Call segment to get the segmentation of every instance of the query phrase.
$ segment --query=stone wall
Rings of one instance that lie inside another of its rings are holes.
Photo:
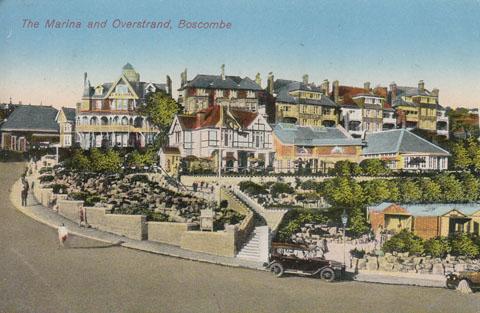
[[[395,255],[387,253],[383,256],[375,256],[367,255],[360,259],[354,258],[352,260],[352,267],[358,271],[364,270],[373,271],[382,271],[427,274],[442,275],[453,272],[466,271],[476,271],[480,270],[480,259],[471,259],[463,257],[452,257],[448,256],[443,259],[437,258],[433,258],[429,256],[420,257],[414,256],[408,256],[408,253],[399,253]]]
[[[148,226],[148,239],[152,241],[160,242],[180,246],[181,244],[181,238],[185,232],[195,230],[199,226],[194,223],[184,223],[162,222],[147,222]]]
[[[189,250],[207,253],[215,255],[230,257],[234,257],[236,252],[235,241],[235,226],[229,226],[226,231],[214,232],[186,231],[182,236],[180,244],[181,248]]]
[[[49,188],[42,188],[40,193],[41,195],[41,199],[40,201],[42,205],[46,207],[50,207],[51,206],[51,202],[53,199],[53,189]]]
[[[83,206],[84,201],[66,200],[58,200],[57,203],[57,209],[59,214],[64,217],[74,222],[79,223],[80,219],[80,210]]]
[[[145,216],[141,215],[108,214],[109,209],[104,207],[86,207],[85,210],[88,224],[95,228],[99,229],[129,238],[139,240],[144,240],[148,238],[148,228]]]

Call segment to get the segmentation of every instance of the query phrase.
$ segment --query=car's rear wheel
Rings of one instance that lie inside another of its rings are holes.
[[[335,278],[335,273],[333,269],[331,268],[326,268],[320,271],[320,278],[326,281],[330,282],[334,280]]]
[[[279,263],[272,263],[269,268],[272,273],[277,277],[281,277],[283,275],[284,271],[284,270],[283,266]]]
[[[457,291],[461,292],[462,293],[472,293],[472,289],[471,289],[469,281],[465,279],[464,279],[460,281],[457,287]]]

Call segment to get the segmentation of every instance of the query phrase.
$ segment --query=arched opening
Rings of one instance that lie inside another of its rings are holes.
[[[109,123],[108,118],[106,117],[101,117],[101,125],[108,125]]]
[[[93,116],[90,120],[90,125],[98,125],[98,121],[97,117]]]
[[[134,121],[134,127],[138,128],[142,128],[143,126],[143,118],[141,117],[136,117]]]
[[[124,116],[122,119],[121,124],[124,125],[128,125],[128,118]]]

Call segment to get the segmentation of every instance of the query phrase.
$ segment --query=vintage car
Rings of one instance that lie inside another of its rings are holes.
[[[345,266],[339,262],[327,260],[323,256],[317,256],[318,252],[318,249],[312,249],[305,245],[300,244],[278,243],[272,243],[272,247],[270,255],[270,262],[266,266],[275,276],[280,277],[285,273],[289,273],[310,276],[317,276],[329,282],[343,276],[345,271]]]
[[[447,288],[452,289],[456,289],[459,285],[463,285],[463,288],[467,287],[473,290],[476,289],[480,289],[480,271],[464,271],[457,273],[451,273],[446,275],[447,280],[446,281]]]

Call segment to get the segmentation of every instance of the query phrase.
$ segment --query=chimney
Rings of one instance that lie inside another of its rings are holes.
[[[309,78],[308,74],[304,74],[302,78],[303,82],[303,84],[308,85],[308,82]]]
[[[332,83],[332,89],[334,98],[334,102],[338,104],[339,98],[339,82],[340,81],[336,80]]]
[[[172,81],[169,75],[166,76],[167,94],[171,96],[172,96]]]
[[[273,95],[274,91],[274,76],[272,72],[269,72],[268,76],[267,85],[267,89],[270,94]]]
[[[418,90],[421,92],[425,91],[424,90],[424,86],[425,88],[424,83],[424,81],[422,80],[421,79],[418,83]]]
[[[84,72],[84,89],[87,88],[87,72]]]
[[[185,68],[184,72],[181,73],[181,87],[183,87],[187,82],[187,69]]]
[[[260,73],[257,73],[255,79],[256,84],[258,84],[261,88],[261,80]]]
[[[224,80],[225,80],[225,64],[222,64],[221,67],[221,79]]]
[[[81,110],[81,104],[82,103],[78,102],[76,104],[76,114],[78,114]]]
[[[366,93],[370,92],[370,81],[369,83],[368,81],[364,83],[364,89]]]
[[[322,83],[321,88],[324,94],[327,96],[329,95],[329,83],[328,79],[325,79]]]
[[[390,85],[390,91],[391,97],[390,101],[393,106],[394,103],[397,99],[397,86],[395,82],[392,82]]]
[[[439,90],[438,88],[434,88],[431,92],[431,95],[438,98],[439,94]]]

